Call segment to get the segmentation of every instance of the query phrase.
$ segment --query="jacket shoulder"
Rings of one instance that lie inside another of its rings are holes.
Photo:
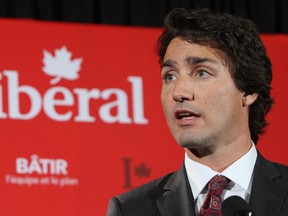
[[[110,199],[108,207],[107,216],[146,216],[161,215],[157,207],[157,203],[156,202],[157,198],[161,196],[164,192],[163,187],[173,174],[174,173],[169,174],[150,182],[130,191],[117,196]]]
[[[187,191],[187,178],[184,163],[181,168],[175,172],[170,173],[153,181],[150,182],[130,191],[115,197],[111,198],[108,207],[108,216],[160,216],[160,209],[159,205],[163,205],[163,199],[169,197],[170,202],[171,206],[175,200],[171,201],[171,195],[175,195],[182,196],[182,192],[183,193]],[[187,193],[185,197],[189,200],[189,193]]]
[[[165,192],[164,186],[174,173],[170,173],[162,177],[150,182],[130,191],[110,199],[108,209],[107,216],[148,216],[161,215],[158,209],[156,200]]]
[[[280,163],[274,162],[269,161],[276,167],[276,168],[281,174],[282,176],[288,178],[288,166]]]
[[[281,178],[287,179],[288,177],[288,166],[280,163],[278,162],[272,161],[265,158],[260,154],[258,154],[258,158],[255,167],[259,174],[259,171],[264,173],[272,179],[278,178],[283,179]],[[288,184],[288,181],[287,182]]]
[[[168,174],[150,182],[143,185],[132,190],[117,196],[117,197],[121,203],[134,202],[138,201],[137,200],[141,201],[147,199],[151,200],[155,200],[162,195],[165,191],[164,187],[167,182],[175,172],[173,172]]]

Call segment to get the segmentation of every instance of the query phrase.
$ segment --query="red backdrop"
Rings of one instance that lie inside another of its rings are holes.
[[[74,216],[105,215],[109,197],[124,192],[176,169],[182,164],[183,152],[175,143],[166,125],[160,102],[161,81],[159,68],[154,50],[156,41],[162,30],[150,28],[138,28],[39,22],[27,20],[9,20],[1,19],[0,24],[2,31],[0,38],[0,122],[1,138],[0,173],[0,208],[1,215],[17,216],[22,215],[49,215]],[[268,117],[271,123],[265,136],[260,141],[258,148],[268,158],[288,165],[286,144],[288,139],[285,135],[285,127],[288,119],[287,108],[287,95],[288,67],[285,61],[288,50],[288,35],[262,35],[274,67],[273,93],[276,103]]]

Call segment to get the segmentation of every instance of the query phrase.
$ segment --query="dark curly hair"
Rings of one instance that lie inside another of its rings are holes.
[[[259,93],[257,99],[249,108],[249,126],[251,138],[256,145],[260,135],[264,133],[264,129],[268,123],[266,119],[266,114],[270,111],[273,101],[270,94],[272,77],[272,66],[262,41],[259,36],[259,30],[253,22],[247,19],[238,17],[225,13],[221,14],[213,12],[207,9],[188,10],[179,8],[171,11],[166,17],[164,21],[164,30],[158,40],[157,49],[160,64],[162,63],[167,47],[173,38],[178,37],[192,43],[207,46],[218,49],[225,53],[228,57],[228,62],[230,66],[230,72],[237,88],[247,95],[255,93]]]

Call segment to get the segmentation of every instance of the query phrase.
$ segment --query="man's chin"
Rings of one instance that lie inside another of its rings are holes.
[[[178,143],[180,147],[190,149],[196,149],[201,147],[201,145],[197,142],[196,142],[189,140],[182,141],[184,140],[178,142]]]
[[[197,139],[194,137],[195,138],[187,137],[182,137],[178,139],[177,142],[179,145],[180,146],[184,148],[191,149],[191,150],[193,149],[198,150],[196,149],[204,148],[208,146],[207,144],[209,144],[203,139]]]

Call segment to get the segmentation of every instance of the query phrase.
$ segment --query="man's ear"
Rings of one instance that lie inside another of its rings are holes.
[[[242,105],[243,107],[248,106],[249,106],[257,99],[258,95],[258,93],[249,94],[245,93],[244,93],[242,101]]]

